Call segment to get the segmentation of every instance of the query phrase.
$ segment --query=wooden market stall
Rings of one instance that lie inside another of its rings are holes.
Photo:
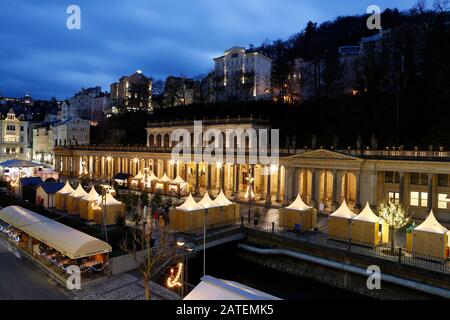
[[[55,208],[59,210],[64,211],[66,210],[66,200],[67,198],[74,190],[71,186],[67,180],[66,183],[62,189],[58,191],[55,195]]]
[[[185,181],[178,175],[174,180],[169,182],[168,189],[168,194],[171,195],[177,195],[184,196],[188,194],[188,183]]]
[[[449,254],[449,230],[440,224],[435,217],[432,210],[425,221],[413,230],[412,237],[412,250],[413,254],[425,255],[440,258],[448,258]]]
[[[164,173],[164,174],[161,178],[152,181],[152,186],[153,192],[159,191],[166,195],[168,194],[169,186],[169,184],[172,180],[168,177],[166,173]]]
[[[158,180],[158,178],[154,173],[152,170],[149,175],[148,174],[144,181],[144,190],[146,191],[153,192],[153,182]]]
[[[170,228],[179,231],[190,231],[202,228],[205,223],[205,211],[206,209],[197,203],[190,193],[185,202],[181,205],[175,208],[170,210],[169,214],[169,218]]]
[[[56,193],[64,187],[64,183],[56,182],[43,182],[36,190],[36,204],[44,207],[45,208],[54,208],[55,206],[55,197]]]
[[[296,199],[289,207],[279,209],[280,214],[279,217],[280,221],[280,225],[284,228],[288,230],[293,230],[303,232],[317,228],[317,210],[306,205],[301,198],[299,193]]]
[[[222,223],[226,222],[230,222],[234,221],[238,219],[240,214],[239,204],[234,203],[232,202],[227,198],[222,190],[216,198],[212,203],[213,207],[217,207],[221,208],[220,211],[221,217],[220,217],[218,222]]]
[[[103,210],[105,210],[105,225],[113,225],[117,224],[117,219],[120,217],[124,217],[124,206],[121,202],[117,200],[108,192],[104,198],[100,197],[96,204],[93,205],[94,213],[94,223],[101,225],[103,224]]]
[[[137,189],[139,190],[143,188],[144,182],[144,178],[145,178],[141,171],[139,171],[138,174],[131,179],[131,186],[133,189]]]
[[[351,238],[353,243],[374,247],[381,244],[389,242],[389,226],[379,217],[374,213],[370,207],[369,203],[367,203],[365,208],[361,212],[361,213],[352,219],[351,234]]]
[[[345,200],[344,200],[340,207],[333,213],[329,215],[328,224],[328,237],[336,240],[347,241],[351,236],[351,220],[356,216],[349,208]]]
[[[84,197],[88,195],[80,183],[76,189],[75,191],[70,194],[69,195],[66,200],[66,209],[69,214],[74,215],[79,215],[79,200]]]
[[[89,193],[85,196],[79,200],[79,206],[80,218],[87,221],[93,221],[94,219],[94,208],[97,202],[99,202],[101,197],[99,195],[96,190],[94,186],[93,185]]]

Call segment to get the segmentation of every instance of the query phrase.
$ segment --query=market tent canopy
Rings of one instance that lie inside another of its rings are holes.
[[[94,186],[93,185],[89,193],[82,198],[83,200],[90,201],[98,201],[100,197],[96,190]]]
[[[83,188],[81,184],[82,183],[80,183],[75,191],[73,191],[70,195],[71,197],[78,198],[82,198],[88,195],[88,194]]]
[[[208,193],[207,191],[201,201],[198,202],[198,205],[202,206],[201,207],[206,209],[214,207],[213,201],[210,197]]]
[[[350,219],[354,218],[356,215],[351,211],[347,205],[346,201],[344,200],[340,207],[333,213],[329,216],[332,217],[343,218]]]
[[[147,181],[159,180],[158,179],[158,177],[154,174],[153,170],[150,175],[150,176],[147,177]]]
[[[380,222],[380,218],[374,213],[370,207],[369,203],[367,203],[366,206],[360,214],[353,218],[353,220],[360,221],[362,221],[376,223]]]
[[[140,170],[139,172],[135,177],[134,175],[133,180],[141,180],[145,177],[144,176]]]
[[[179,184],[187,183],[178,175],[175,180],[172,181]]]
[[[420,231],[433,233],[442,234],[446,234],[449,232],[448,229],[441,225],[437,220],[434,215],[433,211],[431,211],[427,219],[420,225],[413,230],[416,231]]]
[[[106,206],[119,205],[123,204],[122,203],[114,198],[110,193],[107,193],[105,198],[105,202]],[[101,201],[101,197],[99,197],[99,201]]]
[[[312,208],[305,204],[301,198],[300,194],[299,194],[296,199],[290,206],[286,207],[286,209],[294,210],[299,211],[306,211]]]
[[[23,167],[21,168],[30,167],[38,167],[43,166],[42,164],[30,161],[25,160],[11,159],[13,160],[8,160],[0,163],[0,166],[3,167],[13,168],[18,167]]]
[[[164,174],[159,180],[159,181],[164,182],[171,182],[172,180],[168,177],[166,173],[164,173]]]
[[[203,276],[201,280],[200,284],[195,287],[183,300],[282,300],[279,298],[268,294],[236,282],[216,278],[209,276]]]
[[[71,259],[78,259],[95,255],[107,253],[112,251],[111,246],[107,243],[48,218],[31,211],[18,206],[10,206],[0,210],[0,220],[1,220],[24,232],[34,238],[65,255]]]
[[[178,210],[190,212],[190,211],[194,211],[203,210],[204,208],[197,203],[193,197],[192,194],[189,194],[189,195],[185,202],[181,205],[175,208]]]
[[[74,192],[75,191],[71,186],[67,180],[66,183],[62,189],[57,192],[57,193],[62,194],[70,194]]]
[[[233,204],[225,195],[222,190],[215,200],[213,202],[213,206],[218,207],[225,207]]]

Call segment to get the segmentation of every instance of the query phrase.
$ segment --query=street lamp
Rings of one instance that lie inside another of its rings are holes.
[[[177,246],[183,250],[182,256],[184,265],[185,265],[185,272],[181,273],[181,297],[184,298],[185,288],[185,284],[187,284],[188,278],[188,259],[187,255],[191,253],[195,250],[195,245],[192,243],[186,243],[185,239],[183,237],[179,237],[176,241]]]
[[[251,201],[254,199],[255,195],[253,189],[253,184],[254,178],[252,177],[252,173],[250,168],[248,175],[246,179],[248,184],[247,189],[245,196],[245,198],[249,200],[248,207],[248,223],[250,223],[251,219]]]

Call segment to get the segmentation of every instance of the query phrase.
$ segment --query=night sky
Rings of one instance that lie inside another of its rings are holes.
[[[417,0],[347,0],[343,1],[329,0],[200,0],[89,0],[84,1],[44,0],[0,0],[0,94],[7,96],[23,96],[27,91],[36,99],[47,99],[55,95],[58,99],[70,97],[81,88],[99,85],[109,92],[109,85],[121,76],[141,69],[147,76],[162,80],[168,75],[198,76],[213,69],[212,58],[221,55],[225,49],[238,45],[246,47],[250,44],[259,45],[266,39],[274,40],[280,38],[285,39],[304,28],[308,19],[319,23],[341,15],[364,14],[369,4],[378,4],[382,10],[395,7],[402,10],[411,8]],[[81,30],[70,30],[66,28],[67,13],[66,8],[73,3],[81,8]]]

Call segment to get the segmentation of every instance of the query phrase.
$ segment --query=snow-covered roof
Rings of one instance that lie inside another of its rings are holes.
[[[67,180],[66,183],[62,189],[57,192],[57,193],[62,194],[70,194],[75,191],[74,190],[71,186]]]
[[[217,197],[213,202],[213,206],[216,207],[223,207],[228,206],[233,204],[233,202],[232,202],[227,198],[223,192],[223,190],[222,189],[220,193]]]
[[[369,203],[368,202],[363,210],[362,210],[360,214],[353,218],[353,220],[369,222],[376,223],[380,221],[380,218],[374,213],[370,207]]]
[[[300,194],[299,193],[296,199],[290,206],[286,207],[286,209],[294,210],[299,211],[306,211],[312,208],[305,204],[301,198]]]
[[[78,198],[83,198],[83,197],[88,195],[86,191],[83,188],[80,182],[79,184],[75,191],[73,191],[70,195],[71,197]]]
[[[440,224],[435,217],[433,211],[431,211],[429,215],[425,221],[413,230],[416,231],[421,231],[440,234],[446,234],[450,231],[449,230]]]
[[[96,190],[94,186],[93,185],[89,193],[81,199],[88,201],[98,201],[100,197]]]
[[[201,207],[205,208],[205,209],[214,207],[213,201],[210,197],[208,193],[207,191],[201,201],[198,202],[198,203]]]
[[[344,200],[340,207],[333,213],[329,216],[332,217],[334,217],[350,219],[354,218],[356,216],[349,208],[345,200]]]
[[[191,211],[203,210],[204,208],[197,203],[193,197],[192,194],[189,194],[189,195],[185,202],[181,205],[175,208],[178,210],[190,212]]]
[[[281,300],[280,298],[233,281],[224,280],[208,276],[201,277],[201,281],[183,300]]]

